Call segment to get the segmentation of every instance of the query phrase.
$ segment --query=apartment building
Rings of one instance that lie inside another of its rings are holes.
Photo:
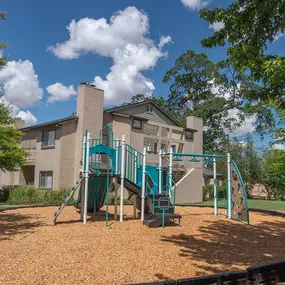
[[[56,189],[71,187],[78,178],[82,165],[82,141],[87,128],[92,138],[97,138],[102,127],[110,123],[114,133],[114,138],[121,139],[124,134],[126,142],[142,152],[144,146],[148,146],[147,163],[156,165],[158,161],[158,153],[159,149],[169,150],[171,146],[176,152],[191,153],[202,153],[203,138],[202,119],[193,116],[187,117],[186,128],[182,127],[179,123],[151,100],[126,105],[104,110],[104,91],[83,82],[78,88],[76,114],[69,117],[40,124],[25,128],[20,125],[24,124],[19,119],[17,125],[24,134],[21,144],[26,151],[30,153],[27,164],[18,171],[11,173],[0,172],[0,185],[32,185],[43,188]],[[174,161],[174,176],[177,182],[177,202],[202,202],[202,187],[204,183],[202,162],[192,162],[186,158],[181,161]],[[164,159],[164,167],[167,168],[167,159]]]

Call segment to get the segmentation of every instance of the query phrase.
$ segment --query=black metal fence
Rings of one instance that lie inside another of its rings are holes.
[[[187,285],[249,285],[254,285],[261,284],[265,285],[270,284],[285,284],[285,259],[283,261],[261,265],[254,266],[242,271],[228,272],[225,273],[206,276],[168,281],[149,283],[141,283],[135,285]]]

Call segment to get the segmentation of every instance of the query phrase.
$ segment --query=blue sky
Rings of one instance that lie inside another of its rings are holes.
[[[121,96],[120,91],[125,100],[130,97],[131,91],[144,91],[155,96],[168,97],[168,86],[162,83],[162,79],[166,71],[174,65],[175,59],[188,49],[192,49],[198,52],[206,52],[211,60],[216,61],[225,58],[225,50],[221,48],[206,50],[202,49],[200,42],[203,38],[211,35],[213,31],[206,22],[199,18],[199,10],[205,3],[201,0],[173,0],[169,1],[155,0],[114,0],[96,1],[86,0],[82,1],[70,0],[55,1],[37,0],[21,1],[11,0],[2,2],[0,9],[4,11],[8,11],[7,20],[0,22],[0,40],[9,42],[10,47],[4,50],[4,55],[9,55],[10,66],[4,75],[0,73],[0,79],[10,91],[6,97],[6,101],[15,103],[15,114],[22,112],[21,116],[29,121],[38,123],[68,116],[75,111],[77,86],[82,81],[94,82],[94,78],[98,76],[95,83],[101,87],[107,86],[108,104],[116,104]],[[80,39],[90,36],[89,25],[94,28],[100,18],[106,18],[106,29],[101,27],[101,36],[95,37],[92,43],[80,43]],[[116,23],[110,29],[110,18],[119,14],[121,20],[133,16],[129,26],[120,26],[119,16]],[[139,63],[129,64],[123,52],[129,42],[132,44],[131,54]],[[269,52],[278,52],[285,46],[285,38],[282,37],[270,47]],[[71,42],[67,28],[73,19],[75,23],[77,40]],[[127,77],[125,85],[131,89],[115,91],[123,75]],[[207,7],[223,6],[229,1],[213,0]],[[119,75],[126,65],[130,68],[129,73]],[[110,45],[108,41],[103,39],[106,34],[114,39]],[[164,37],[166,44],[160,49],[161,37]],[[32,85],[26,86],[24,81],[31,78]],[[63,45],[67,41],[73,47],[68,49]],[[141,51],[134,52],[133,48],[144,46]],[[15,89],[17,79],[21,82],[20,87]],[[113,78],[105,81],[108,74]],[[16,78],[13,82],[9,81],[12,77]],[[129,28],[133,33],[126,33]],[[55,47],[58,42],[60,50]],[[139,30],[145,29],[144,34]],[[146,64],[148,58],[150,62]]]

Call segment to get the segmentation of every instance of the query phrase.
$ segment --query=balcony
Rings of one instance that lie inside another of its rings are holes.
[[[35,165],[36,155],[36,149],[25,149],[25,151],[29,154],[27,158],[26,159],[27,164],[30,165]]]

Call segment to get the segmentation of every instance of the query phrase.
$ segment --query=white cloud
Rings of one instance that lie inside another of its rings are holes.
[[[21,111],[15,116],[18,118],[20,118],[25,121],[25,126],[27,127],[33,125],[37,123],[37,119],[30,111],[24,112],[26,111]]]
[[[242,136],[255,131],[255,123],[257,119],[256,116],[250,116],[245,118],[240,127],[235,128],[234,130],[230,130],[226,128],[225,127],[225,132],[231,136],[235,136],[237,137]],[[233,109],[228,110],[228,117],[229,119],[233,119],[238,121],[241,115],[241,111],[235,108]]]
[[[199,10],[209,4],[209,1],[199,0],[182,0],[180,1],[184,4],[183,5],[193,10]]]
[[[215,32],[218,31],[219,31],[224,28],[225,24],[222,22],[214,22],[214,23],[209,25],[209,28],[214,30]]]
[[[57,83],[50,85],[46,88],[47,92],[51,95],[48,99],[47,102],[50,103],[58,101],[66,101],[70,99],[72,97],[70,96],[75,96],[77,93],[74,88],[73,85],[71,85],[67,87],[60,83]]]
[[[12,103],[21,108],[24,108],[32,106],[36,104],[38,100],[42,99],[43,94],[43,90],[39,86],[38,76],[35,73],[32,63],[28,60],[24,61],[21,60],[17,61],[9,61],[0,71],[0,81],[3,85],[4,95],[5,102]]]
[[[3,50],[0,49],[0,58],[4,57],[3,56]]]
[[[26,111],[20,110],[20,108],[14,104],[6,101],[5,98],[0,98],[0,103],[4,103],[5,105],[9,107],[10,113],[9,115],[13,118],[20,118],[25,121],[25,126],[29,126],[33,125],[37,123],[37,119],[30,111]]]
[[[275,144],[271,147],[274,149],[280,150],[284,150],[285,152],[285,144],[280,144],[282,143],[278,144]]]
[[[172,43],[172,38],[169,36],[162,36],[160,39],[159,45],[158,46],[160,50],[162,49],[165,44]]]
[[[160,38],[160,42],[156,45],[153,40],[148,37],[149,31],[149,20],[147,15],[134,7],[129,7],[122,11],[119,11],[111,17],[109,22],[104,18],[96,19],[84,18],[78,21],[72,20],[67,28],[69,32],[70,38],[66,42],[58,43],[54,46],[50,46],[48,50],[54,53],[55,56],[62,59],[72,59],[77,58],[89,52],[112,58],[113,62],[110,72],[105,79],[99,76],[95,76],[93,83],[99,88],[104,89],[105,93],[105,104],[119,104],[129,100],[131,96],[142,93],[150,97],[155,89],[154,83],[141,72],[155,67],[159,59],[167,56],[167,54],[161,51],[164,45],[171,42],[171,36],[164,36]]]
[[[42,99],[43,94],[43,90],[39,86],[38,76],[36,74],[32,63],[28,60],[24,61],[21,60],[17,61],[9,61],[0,71],[0,82],[2,85],[3,93],[4,97],[0,99],[4,104],[10,108],[10,116],[14,118],[19,117],[25,121],[25,126],[29,126],[34,124],[37,122],[37,118],[29,111],[24,111],[20,109],[23,108],[34,106],[38,101]]]
[[[274,37],[273,42],[277,41],[281,38],[285,36],[285,33],[282,33],[281,32],[277,33]]]

